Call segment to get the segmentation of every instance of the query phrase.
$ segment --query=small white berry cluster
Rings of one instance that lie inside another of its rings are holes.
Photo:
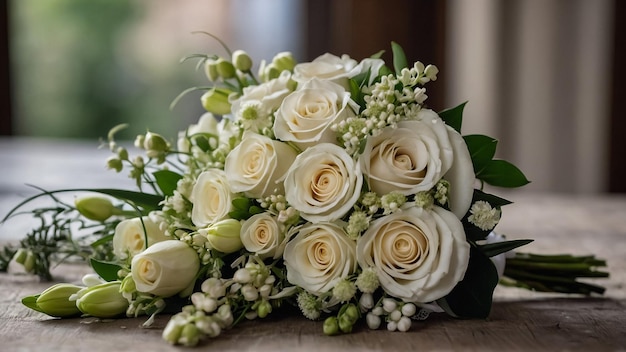
[[[381,325],[383,321],[387,323],[387,329],[390,331],[400,331],[405,332],[409,330],[411,326],[411,318],[417,313],[417,307],[412,303],[403,302],[387,297],[383,298],[378,305],[374,306],[371,294],[363,294],[360,300],[359,304],[363,312],[368,311],[366,315],[366,323],[370,329],[378,329]]]

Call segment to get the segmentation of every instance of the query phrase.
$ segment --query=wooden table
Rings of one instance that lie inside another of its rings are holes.
[[[490,318],[483,320],[456,320],[443,315],[433,315],[425,322],[415,322],[408,333],[391,333],[384,330],[371,331],[360,325],[353,334],[330,337],[322,335],[320,322],[313,322],[297,315],[282,316],[247,322],[202,345],[198,350],[233,351],[275,351],[308,350],[323,351],[496,350],[532,350],[536,351],[573,350],[626,350],[626,201],[626,196],[595,195],[583,196],[548,194],[531,194],[516,192],[505,195],[516,203],[506,207],[498,230],[512,238],[535,238],[535,242],[525,248],[526,252],[593,254],[608,260],[611,278],[593,281],[606,286],[605,296],[582,297],[565,295],[535,293],[518,289],[498,287]],[[171,351],[184,349],[169,345],[161,339],[161,332],[169,317],[160,315],[151,329],[140,328],[145,318],[112,320],[80,319],[56,320],[23,307],[19,300],[24,296],[38,293],[50,285],[30,276],[4,274],[0,275],[0,351],[105,351],[120,350]],[[123,186],[133,184],[123,176],[104,171],[103,164],[108,152],[95,150],[97,143],[77,143],[0,139],[0,164],[3,170],[0,180],[0,210],[3,214],[31,191],[22,184],[29,183],[41,185],[51,189],[72,186]],[[0,242],[5,243],[18,240],[22,229],[32,226],[23,218],[0,226]],[[62,265],[53,271],[59,281],[75,281],[90,269],[80,265]]]

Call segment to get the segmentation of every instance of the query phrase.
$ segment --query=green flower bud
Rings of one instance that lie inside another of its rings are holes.
[[[179,342],[186,346],[194,346],[198,344],[201,334],[195,324],[189,323],[184,326],[181,332],[181,335],[179,339]]]
[[[28,253],[27,249],[21,248],[17,250],[13,256],[12,260],[19,264],[21,264],[23,265],[27,257]]]
[[[177,321],[176,316],[170,320],[164,329],[162,333],[163,339],[173,345],[177,343],[181,336],[184,325],[182,325]]]
[[[218,115],[225,115],[231,112],[231,104],[228,99],[229,95],[232,93],[230,90],[222,88],[213,88],[204,93],[201,98],[201,102],[204,108],[209,112]]]
[[[339,325],[337,317],[332,316],[327,318],[324,322],[323,326],[323,330],[324,334],[329,335],[335,335],[339,333]]]
[[[256,310],[257,313],[259,318],[264,318],[272,312],[272,308],[271,304],[267,301],[263,300],[258,306]]]
[[[342,315],[343,316],[345,316],[353,323],[357,321],[359,317],[359,312],[357,308],[354,304],[349,304],[346,308]]]
[[[109,157],[106,162],[106,166],[108,169],[112,169],[116,171],[117,172],[121,172],[123,168],[123,166],[122,161],[117,157],[112,157]]]
[[[70,296],[76,293],[84,287],[82,287],[66,283],[60,283],[50,287],[41,293],[36,300],[36,304],[40,311],[50,316],[63,318],[77,316],[81,314],[81,312],[73,301],[68,300]]]
[[[78,292],[78,298],[76,301],[76,306],[84,313],[95,317],[104,318],[110,318],[118,316],[126,312],[129,304],[127,300],[122,295],[120,291],[121,281],[113,281],[91,287],[86,288]]]
[[[276,54],[272,61],[273,66],[279,71],[293,71],[296,64],[296,62],[291,52],[283,52]]]
[[[235,252],[242,248],[243,244],[240,237],[241,228],[242,226],[240,220],[230,219],[225,219],[212,225],[206,229],[206,235],[210,246],[215,249],[226,254]]]
[[[125,293],[131,293],[136,292],[136,286],[134,281],[132,275],[128,275],[126,276],[125,276],[121,283],[120,288],[120,292]]]
[[[205,73],[209,81],[213,82],[217,80],[219,77],[218,71],[217,70],[216,61],[212,59],[207,59],[204,66],[205,70]]]
[[[30,250],[28,250],[27,253],[26,257],[23,264],[22,264],[26,272],[29,273],[33,272],[34,269],[36,264],[36,255]]]
[[[147,153],[146,153],[148,157],[155,158],[170,150],[170,143],[166,141],[164,137],[156,133],[148,132],[145,136],[143,146]]]
[[[248,54],[245,51],[241,50],[236,50],[232,55],[232,61],[234,65],[235,68],[243,72],[247,72],[251,69],[253,64],[252,60]]]
[[[102,222],[106,220],[114,214],[116,210],[111,201],[107,198],[99,196],[86,196],[86,197],[75,198],[75,206],[79,213],[85,217],[89,219]]]
[[[119,147],[118,149],[117,147],[117,155],[120,160],[128,160],[129,156],[127,149],[123,147]]]
[[[353,325],[354,323],[349,316],[344,314],[345,315],[341,315],[338,319],[338,325],[340,330],[344,333],[349,333],[352,331]]]
[[[221,77],[225,80],[227,79],[234,78],[236,74],[235,68],[233,64],[232,63],[227,61],[222,58],[218,58],[215,63],[218,74]]]

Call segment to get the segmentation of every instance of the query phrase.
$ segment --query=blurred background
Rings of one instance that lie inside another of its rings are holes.
[[[362,59],[389,47],[392,40],[403,45],[409,60],[435,64],[441,69],[438,81],[428,84],[429,106],[438,111],[468,100],[462,133],[483,133],[499,139],[498,156],[518,164],[532,182],[526,189],[535,192],[589,193],[626,192],[626,137],[626,124],[618,106],[625,98],[624,25],[615,19],[626,18],[625,3],[615,0],[436,0],[175,0],[4,0],[0,6],[0,135],[9,136],[81,140],[98,140],[115,124],[127,122],[132,126],[121,137],[131,139],[149,129],[173,139],[179,130],[196,121],[202,112],[198,92],[186,95],[173,110],[168,106],[183,89],[208,84],[202,72],[195,71],[195,61],[180,63],[182,57],[196,53],[226,53],[214,39],[197,31],[209,32],[223,39],[231,49],[245,49],[255,60],[270,60],[279,51],[291,51],[299,61],[310,60],[326,52]]]

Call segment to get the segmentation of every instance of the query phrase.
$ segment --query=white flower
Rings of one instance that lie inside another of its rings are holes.
[[[454,214],[442,208],[435,206],[430,210],[414,207],[375,220],[361,238],[357,239],[357,259],[361,267],[373,267],[376,271],[382,288],[391,296],[410,302],[430,302],[445,297],[464,276],[469,260],[469,245],[466,240],[462,224]]]
[[[190,199],[193,204],[191,219],[197,227],[205,227],[225,218],[232,209],[232,201],[234,194],[231,190],[228,180],[228,176],[223,170],[217,169],[210,169],[203,172],[199,175],[193,188]]]
[[[113,246],[113,251],[117,258],[124,259],[128,257],[132,257],[144,250],[153,244],[162,241],[170,239],[160,228],[159,224],[148,216],[127,219],[123,220],[116,226],[112,242]]]
[[[343,230],[339,225],[331,223],[321,223],[317,224],[307,224],[297,229],[295,233],[295,237],[288,242],[284,254],[284,259],[287,270],[287,280],[292,284],[303,288],[314,295],[320,295],[329,291],[334,287],[336,283],[345,278],[356,270],[357,266],[355,254],[355,242],[347,238]]]
[[[470,211],[470,216],[468,217],[468,221],[481,229],[485,231],[489,231],[493,229],[498,223],[500,219],[501,215],[501,211],[496,208],[492,208],[488,202],[484,201],[477,201],[471,206]]]
[[[472,195],[474,175],[471,159],[462,138],[456,131],[447,127],[438,115],[431,110],[423,109],[418,114],[419,120],[402,121],[397,124],[397,128],[387,127],[379,134],[368,139],[360,160],[361,167],[368,180],[371,190],[381,195],[395,191],[408,195],[430,190],[445,175],[450,183],[450,206],[459,219],[466,213]]]
[[[466,144],[462,136],[451,127],[447,126],[448,132],[452,146],[454,155],[454,159],[452,165],[448,170],[443,177],[449,182],[448,193],[448,204],[451,211],[460,219],[464,217],[468,210],[472,201],[474,189],[475,176],[472,161]]]
[[[290,75],[290,71],[283,71],[279,77],[259,85],[244,87],[242,96],[232,100],[232,112],[235,121],[240,121],[247,128],[255,132],[259,132],[264,128],[271,127],[272,121],[270,116],[280,105],[284,97],[292,91],[289,87]],[[248,110],[252,107],[254,110]]]
[[[342,85],[347,86],[347,79],[356,75],[361,72],[362,67],[358,67],[358,62],[345,54],[339,57],[329,53],[326,53],[309,62],[301,63],[297,64],[294,69],[293,79],[300,83],[305,83],[315,78],[325,80],[333,81]]]
[[[233,192],[243,192],[249,198],[263,198],[275,193],[280,194],[284,193],[283,183],[279,181],[284,175],[296,157],[297,153],[294,149],[285,143],[271,139],[262,135],[250,132],[244,134],[242,142],[227,155],[225,163],[225,171],[229,178],[229,183]]]
[[[453,153],[444,122],[434,113],[430,119],[407,121],[399,122],[397,128],[387,127],[379,135],[369,138],[360,160],[363,173],[368,176],[371,190],[381,195],[396,191],[405,195],[414,194],[418,192],[430,190],[450,167],[453,161]]]
[[[332,82],[312,79],[286,97],[277,111],[274,126],[274,133],[277,139],[293,142],[302,149],[322,142],[337,143],[337,136],[331,129],[332,125],[354,115],[353,110],[357,110],[356,104],[350,97],[350,93],[340,86]]]
[[[260,213],[252,216],[243,223],[241,231],[241,240],[246,250],[257,255],[262,259],[269,258],[277,259],[282,256],[286,243],[284,233],[278,223],[276,218],[267,213]]]
[[[186,289],[193,284],[196,275],[199,269],[200,263],[196,251],[184,242],[177,240],[167,240],[153,245],[146,250],[136,255],[133,259],[131,265],[131,273],[138,292],[148,293],[163,297],[168,297],[176,294]]]
[[[322,143],[306,150],[298,156],[288,171],[284,182],[286,192],[285,196],[289,204],[299,211],[302,218],[312,222],[331,221],[341,218],[349,211],[358,199],[363,181],[362,173],[350,155],[342,148],[334,144]]]

